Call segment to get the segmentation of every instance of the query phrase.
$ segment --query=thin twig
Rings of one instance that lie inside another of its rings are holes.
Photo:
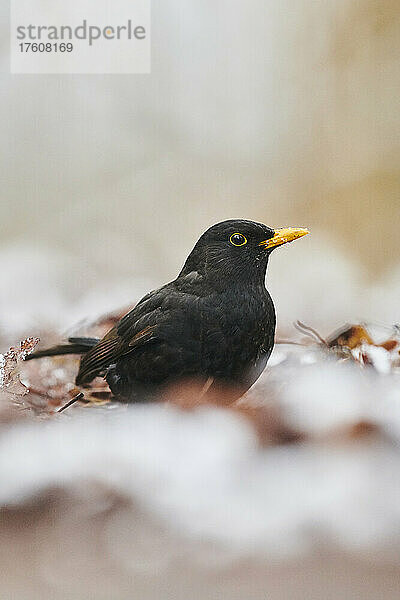
[[[76,402],[84,398],[84,394],[81,392],[75,396],[68,402],[55,412],[60,413],[62,412]]]
[[[306,345],[302,342],[300,342],[289,340],[280,340],[278,339],[274,341],[276,345],[293,345],[304,346]]]
[[[325,339],[314,329],[306,325],[298,320],[294,323],[294,327],[298,330],[302,332],[304,334],[314,338],[322,344],[326,346],[328,346],[328,345]]]

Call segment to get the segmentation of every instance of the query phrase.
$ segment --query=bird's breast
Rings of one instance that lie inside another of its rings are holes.
[[[201,307],[201,328],[200,332],[202,364],[204,372],[211,376],[234,381],[245,381],[252,379],[251,384],[257,378],[265,366],[273,346],[275,327],[275,313],[272,301],[268,293],[253,292],[245,290],[241,293],[233,293],[204,302]]]

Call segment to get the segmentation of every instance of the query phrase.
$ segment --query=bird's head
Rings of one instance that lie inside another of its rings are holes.
[[[192,272],[197,272],[203,276],[221,279],[246,279],[254,277],[257,273],[264,277],[269,256],[274,249],[282,245],[295,240],[309,233],[307,229],[301,228],[290,228],[274,229],[263,224],[247,220],[226,220],[210,227],[199,239],[189,256],[180,275],[186,275]]]

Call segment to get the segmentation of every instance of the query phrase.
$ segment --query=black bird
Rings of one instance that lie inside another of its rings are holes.
[[[308,234],[308,229],[298,228],[273,229],[263,224],[247,220],[228,220],[210,227],[200,238],[189,255],[181,271],[175,280],[148,294],[101,339],[89,338],[69,338],[70,343],[34,353],[28,359],[61,354],[82,354],[76,385],[87,384],[98,376],[104,376],[114,396],[121,401],[136,402],[159,398],[169,385],[189,380],[199,382],[207,387],[236,389],[235,396],[240,397],[257,379],[264,369],[273,348],[276,318],[273,301],[265,287],[265,277],[269,256],[274,248]]]

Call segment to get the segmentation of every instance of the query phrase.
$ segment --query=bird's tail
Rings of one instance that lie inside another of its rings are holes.
[[[30,360],[45,357],[73,354],[81,355],[86,353],[99,342],[98,338],[72,337],[68,339],[69,344],[62,344],[46,349],[37,351],[27,356],[25,360]]]

